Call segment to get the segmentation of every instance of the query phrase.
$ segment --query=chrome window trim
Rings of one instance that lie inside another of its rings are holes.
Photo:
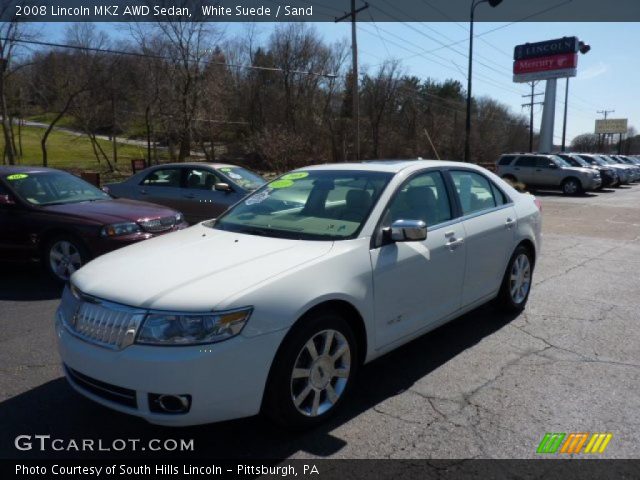
[[[497,211],[512,207],[514,202],[510,202],[490,209],[486,209],[471,213],[458,218],[458,220],[464,221],[468,220],[487,214]]]

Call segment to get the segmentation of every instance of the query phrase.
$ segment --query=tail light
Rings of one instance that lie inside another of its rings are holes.
[[[538,198],[534,197],[534,203],[540,212],[542,212],[542,204],[540,200]]]

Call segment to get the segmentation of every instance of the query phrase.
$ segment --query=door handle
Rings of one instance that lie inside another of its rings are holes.
[[[516,220],[515,220],[511,218],[507,218],[505,224],[505,225],[507,229],[511,229],[516,223]]]
[[[444,234],[446,238],[449,238],[454,236],[455,235],[455,231],[447,231],[449,232],[445,232],[445,234]]]
[[[515,168],[513,169],[518,171],[521,169],[519,168]]]
[[[464,243],[464,239],[462,238],[458,238],[460,239],[453,239],[445,244],[451,249],[449,250],[454,250],[456,249]]]
[[[183,197],[188,199],[192,199],[196,198],[195,194],[183,194]]]
[[[147,195],[148,193],[145,189],[141,189],[140,191],[139,189],[139,193],[142,195]]]

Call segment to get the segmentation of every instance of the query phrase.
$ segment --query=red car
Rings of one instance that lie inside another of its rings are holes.
[[[34,259],[41,259],[46,269],[58,280],[65,281],[78,269],[92,258],[126,245],[186,227],[182,214],[174,210],[145,202],[113,198],[85,181],[69,173],[49,168],[0,166],[0,261],[30,261]]]

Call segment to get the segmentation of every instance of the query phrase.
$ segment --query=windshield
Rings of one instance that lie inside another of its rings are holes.
[[[4,178],[22,200],[33,205],[47,205],[73,203],[89,201],[105,200],[112,197],[83,180],[71,174],[64,172],[37,172],[35,173],[21,173],[6,175]]]
[[[596,156],[592,157],[587,157],[586,160],[589,161],[593,162],[601,166],[606,166],[609,164],[599,157],[594,157]]]
[[[357,235],[393,174],[383,172],[310,170],[289,173],[273,181],[251,195],[221,216],[212,226],[217,229],[257,235],[306,240],[336,240],[352,238]]]
[[[572,156],[571,159],[578,164],[578,166],[586,167],[588,168],[590,164],[583,159],[577,156]]]
[[[572,165],[570,164],[562,158],[556,155],[553,155],[551,156],[554,162],[560,166],[567,167],[571,167]]]
[[[267,182],[262,177],[248,170],[241,167],[220,167],[218,170],[231,179],[235,183],[241,187],[248,190],[255,190],[265,184]]]

